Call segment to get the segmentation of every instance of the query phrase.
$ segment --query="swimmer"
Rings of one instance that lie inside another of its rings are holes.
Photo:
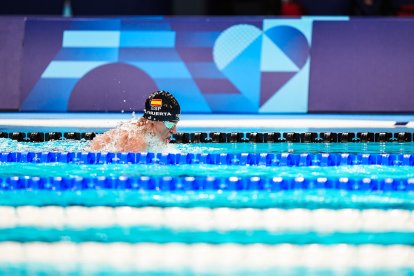
[[[179,120],[180,110],[180,105],[174,96],[170,93],[166,91],[155,91],[146,99],[143,116],[136,122],[131,121],[120,125],[117,127],[95,137],[91,142],[88,150],[95,151],[135,152],[147,151],[152,145],[159,146],[169,143],[171,136],[176,133],[176,126]]]

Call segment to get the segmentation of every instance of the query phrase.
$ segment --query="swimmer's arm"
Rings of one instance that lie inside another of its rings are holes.
[[[89,149],[95,151],[104,149],[107,144],[111,143],[111,132],[112,134],[113,130],[110,131],[108,131],[105,133],[97,135],[91,142],[89,146]]]
[[[115,132],[115,130],[111,130],[104,133],[105,134],[98,135],[91,141],[90,146],[90,150],[97,151],[102,150],[106,150],[122,152],[137,152],[146,151],[147,147],[146,143],[143,141],[142,136],[130,136],[127,131]]]
[[[102,134],[98,135],[91,141],[90,145],[90,149],[93,150],[106,150],[121,151],[118,147],[124,143],[122,142],[127,140],[128,133],[124,132],[119,132],[119,130],[116,131],[116,129],[112,129]]]
[[[147,151],[147,145],[143,139],[142,136],[130,136],[125,142],[123,145],[123,151],[128,152],[140,152]]]

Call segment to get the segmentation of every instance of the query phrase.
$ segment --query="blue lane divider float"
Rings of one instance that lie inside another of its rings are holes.
[[[225,178],[215,177],[151,177],[147,176],[135,177],[98,177],[94,178],[72,177],[31,177],[27,176],[21,177],[17,177],[0,178],[0,190],[47,190],[51,191],[82,190],[98,190],[109,189],[126,190],[124,189],[151,191],[259,191],[275,192],[287,190],[299,190],[324,189],[354,191],[389,191],[414,192],[414,178],[404,179],[394,179],[390,178],[382,179],[375,179],[365,178],[361,179],[339,178],[326,178],[306,179],[301,177],[297,178],[285,178],[277,177],[271,178],[249,177],[229,177]]]
[[[331,166],[354,165],[371,165],[394,166],[414,166],[414,154],[363,154],[341,153],[320,153],[316,154],[306,153],[299,154],[289,153],[192,153],[153,153],[149,152],[139,153],[87,152],[0,152],[0,162],[44,163],[51,163],[55,162],[85,164],[150,164],[171,165],[194,164],[231,165],[237,165],[290,166]]]

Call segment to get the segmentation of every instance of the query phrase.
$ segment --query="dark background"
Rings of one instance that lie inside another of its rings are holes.
[[[150,15],[264,15],[287,16],[310,15],[347,15],[370,16],[405,16],[414,14],[414,0],[189,0],[76,0],[1,0],[0,5],[0,14],[11,15],[60,15],[71,16]]]

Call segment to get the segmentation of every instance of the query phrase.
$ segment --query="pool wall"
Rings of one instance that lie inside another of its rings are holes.
[[[414,27],[414,19],[325,17],[271,18],[261,17],[157,17],[100,18],[0,17],[0,34],[9,38],[0,45],[0,78],[7,81],[0,84],[1,110],[56,112],[79,111],[103,111],[120,112],[142,111],[144,99],[151,90],[161,89],[173,91],[180,102],[183,111],[189,113],[253,113],[362,112],[412,112],[414,98],[410,96],[411,88],[410,75],[414,68]]]

